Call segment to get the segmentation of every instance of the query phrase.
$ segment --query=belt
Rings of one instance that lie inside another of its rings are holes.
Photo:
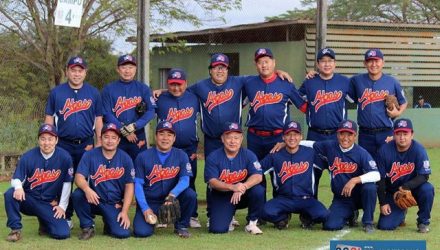
[[[249,130],[248,131],[259,136],[266,137],[278,135],[282,133],[283,131],[283,129],[276,129],[271,131],[263,130],[259,130],[251,127],[247,129]]]
[[[309,129],[318,133],[326,135],[330,135],[336,133],[337,129],[320,129],[312,127],[309,127]]]
[[[370,133],[374,133],[388,131],[393,129],[390,127],[373,128],[360,127],[360,130],[364,132]]]
[[[68,142],[72,144],[76,144],[78,145],[91,140],[92,138],[93,137],[88,137],[86,138],[73,139],[59,138],[63,141]]]

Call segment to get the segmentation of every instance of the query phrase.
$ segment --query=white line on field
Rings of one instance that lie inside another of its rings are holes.
[[[351,232],[351,230],[347,229],[343,229],[345,230],[342,230],[332,238],[329,240],[338,240],[345,236],[347,234]],[[326,250],[330,249],[330,245],[328,242],[328,245],[323,246],[316,249],[317,250]]]

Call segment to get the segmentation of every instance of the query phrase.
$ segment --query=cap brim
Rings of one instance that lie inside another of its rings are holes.
[[[231,129],[233,130],[228,130],[223,132],[223,134],[227,134],[233,132],[243,133],[243,131],[239,129]]]
[[[186,80],[178,79],[171,79],[167,80],[168,85],[169,84],[176,83],[181,85],[186,83]]]
[[[109,131],[113,131],[120,136],[120,131],[116,129],[112,128],[106,128],[108,129],[104,129],[101,131],[101,135],[102,135]]]
[[[137,66],[136,62],[128,61],[123,61],[125,62],[118,63],[118,67],[119,66],[127,64],[131,64]]]
[[[256,61],[260,58],[264,57],[268,57],[272,59],[273,59],[273,56],[268,54],[262,54],[255,56],[255,59],[254,60]]]
[[[84,65],[82,64],[72,64],[67,66],[69,67],[67,68],[71,68],[77,66],[78,66],[84,69],[88,68]]]
[[[292,131],[294,131],[300,134],[301,134],[301,130],[300,130],[296,128],[290,128],[286,130],[283,132],[284,135]]]
[[[378,56],[374,57],[369,57],[366,59],[364,60],[367,61],[374,59],[378,60],[379,59],[383,60],[383,58],[381,57],[376,57]]]
[[[213,62],[215,63],[211,63],[210,67],[212,68],[218,66],[218,65],[222,65],[228,68],[229,68],[229,65],[227,63],[221,62]]]
[[[175,134],[175,131],[173,129],[165,128],[159,128],[161,129],[157,129],[156,132],[157,133],[163,131],[168,131],[174,134]]]
[[[340,129],[338,129],[337,132],[349,132],[353,134],[356,134],[356,131],[352,129],[342,128]]]
[[[394,133],[403,132],[413,132],[413,129],[409,128],[396,128],[398,129],[394,129]]]
[[[57,137],[57,134],[55,132],[49,131],[45,131],[41,132],[37,135],[39,136],[46,133],[47,134],[49,134],[53,136]]]

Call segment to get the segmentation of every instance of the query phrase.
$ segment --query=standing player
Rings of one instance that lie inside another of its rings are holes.
[[[337,230],[342,229],[349,219],[352,217],[355,210],[362,208],[364,212],[362,222],[367,233],[373,232],[373,218],[376,202],[376,187],[375,182],[379,181],[380,175],[375,162],[367,151],[355,143],[357,135],[357,125],[354,121],[348,120],[343,120],[338,127],[337,134],[338,141],[331,141],[314,142],[313,147],[318,154],[326,159],[328,163],[328,168],[331,178],[331,189],[334,195],[330,209],[330,213],[324,225],[324,230]]]
[[[102,92],[104,118],[107,123],[114,123],[120,128],[123,136],[120,144],[120,148],[129,154],[134,161],[139,152],[146,150],[146,138],[144,128],[149,121],[154,117],[155,102],[151,95],[150,88],[145,84],[134,79],[136,74],[137,67],[135,58],[130,55],[124,55],[118,58],[117,69],[120,79],[105,86]]]
[[[257,70],[259,74],[258,76],[252,76],[247,78],[244,90],[250,102],[250,108],[247,122],[248,130],[247,136],[248,148],[256,154],[259,159],[263,159],[277,143],[282,142],[283,127],[285,123],[290,121],[290,111],[289,107],[292,102],[301,112],[305,112],[307,105],[301,97],[293,84],[289,84],[285,81],[280,79],[275,72],[275,60],[270,49],[264,48],[259,48],[255,53],[255,61]]]
[[[136,212],[133,224],[135,237],[150,237],[154,232],[154,225],[148,223],[149,217],[157,214],[161,205],[170,200],[176,199],[180,202],[181,216],[175,224],[175,228],[174,232],[180,237],[187,238],[191,236],[188,230],[190,219],[197,203],[196,194],[189,186],[189,180],[192,173],[188,157],[183,150],[172,147],[176,139],[176,134],[172,124],[166,120],[158,123],[156,130],[156,147],[152,148],[140,153],[136,159],[135,164],[136,169],[135,188],[135,194],[137,203]]]
[[[168,91],[164,93],[158,98],[156,112],[158,117],[158,121],[167,121],[171,122],[176,133],[176,140],[174,144],[174,147],[181,149],[188,155],[190,162],[193,175],[190,178],[190,187],[196,192],[195,181],[197,174],[197,148],[198,144],[197,131],[197,115],[199,112],[199,103],[196,96],[186,90],[187,85],[185,72],[181,69],[175,68],[169,71],[167,80],[168,86]],[[192,215],[190,222],[190,226],[196,228],[202,227],[201,226],[198,219],[197,206]]]
[[[277,192],[277,196],[265,204],[262,213],[262,219],[274,223],[279,230],[287,228],[290,215],[290,213],[300,213],[305,214],[315,223],[320,223],[325,221],[329,212],[321,202],[314,198],[315,186],[314,181],[315,181],[313,168],[316,159],[314,150],[298,144],[302,139],[300,123],[292,121],[284,126],[283,131],[283,137],[286,147],[277,153],[267,155],[261,162],[263,170],[267,172],[274,171],[274,188]]]
[[[75,182],[78,187],[72,194],[72,200],[75,211],[79,218],[82,232],[78,239],[83,240],[87,240],[94,236],[95,231],[94,226],[93,216],[97,214],[102,215],[104,223],[104,234],[108,234],[117,238],[126,238],[130,236],[129,225],[130,227],[130,220],[128,216],[128,211],[134,195],[134,177],[135,173],[133,163],[129,155],[117,147],[120,141],[120,135],[119,130],[115,124],[104,124],[101,134],[102,140],[102,147],[99,147],[85,153],[80,162],[75,178]]]
[[[8,189],[4,195],[5,207],[7,218],[7,226],[12,230],[8,235],[7,240],[13,242],[20,240],[22,225],[20,212],[26,215],[35,216],[38,218],[40,225],[39,234],[49,234],[52,238],[59,239],[64,239],[70,237],[70,232],[69,227],[65,218],[65,211],[67,207],[70,195],[72,175],[73,175],[72,160],[69,154],[61,148],[56,146],[58,140],[56,128],[49,124],[44,124],[39,128],[38,139],[39,147],[35,147],[22,155],[12,178],[11,183],[12,188]]]
[[[58,86],[51,90],[45,112],[45,123],[57,126],[59,141],[57,145],[69,152],[73,160],[73,165],[75,173],[79,162],[84,152],[92,149],[94,142],[93,138],[95,129],[96,135],[97,146],[100,146],[102,123],[102,107],[101,98],[98,90],[89,84],[84,82],[87,72],[87,65],[85,60],[81,57],[75,56],[68,61],[66,69],[67,82]],[[66,216],[70,227],[74,227],[70,220],[73,213],[73,208],[70,202],[66,212]]]
[[[394,140],[381,147],[378,154],[378,165],[382,178],[379,183],[378,194],[381,212],[378,224],[378,229],[389,230],[394,230],[405,221],[406,210],[399,208],[395,203],[393,199],[394,193],[400,189],[409,190],[415,198],[419,209],[417,221],[418,230],[421,234],[429,232],[430,216],[433,204],[434,196],[434,187],[427,181],[431,172],[429,160],[426,150],[421,144],[414,140],[414,133],[411,120],[407,119],[397,119],[394,124]]]
[[[358,104],[357,113],[357,117],[359,125],[359,145],[366,149],[372,156],[375,160],[378,149],[385,143],[387,138],[392,135],[393,119],[401,115],[407,107],[407,102],[400,84],[396,79],[391,76],[384,74],[382,71],[384,65],[383,54],[380,49],[368,49],[364,56],[365,59],[364,64],[369,73],[360,74],[351,78],[350,83],[349,96]],[[384,99],[386,95],[395,95],[400,105],[400,109],[387,110],[384,104]]]
[[[216,150],[211,153],[206,160],[205,167],[205,182],[209,185],[210,199],[208,199],[209,206],[211,210],[210,218],[209,231],[213,233],[228,233],[230,222],[235,213],[236,209],[248,207],[248,217],[249,223],[244,229],[251,234],[262,234],[262,231],[258,228],[257,223],[260,215],[260,211],[264,204],[264,188],[259,184],[262,180],[262,172],[261,167],[254,153],[247,149],[241,147],[243,139],[242,131],[238,123],[226,123],[222,137],[224,147]]]

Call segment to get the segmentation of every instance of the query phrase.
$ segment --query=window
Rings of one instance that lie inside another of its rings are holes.
[[[167,89],[168,85],[167,84],[167,79],[169,70],[171,70],[171,68],[159,68],[159,84],[160,84],[159,88],[162,89]]]

